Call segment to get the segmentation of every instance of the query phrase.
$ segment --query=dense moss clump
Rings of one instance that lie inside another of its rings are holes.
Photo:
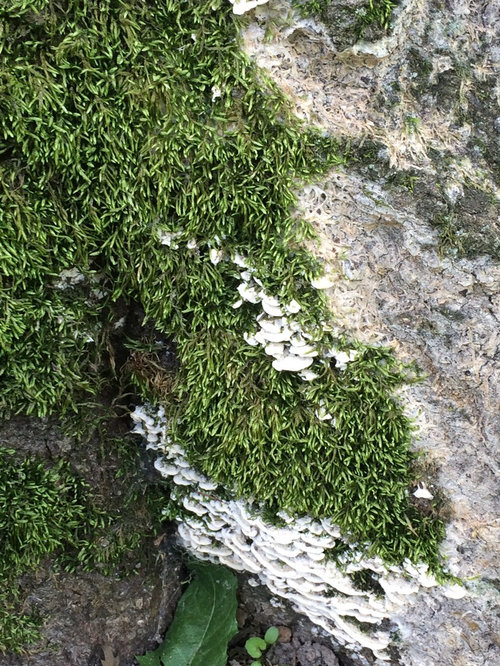
[[[332,0],[291,0],[293,4],[302,16],[316,15],[324,22],[327,27],[333,22],[340,19],[345,22],[348,16],[351,15],[350,29],[356,37],[366,37],[370,39],[380,37],[376,32],[370,34],[365,30],[371,26],[385,31],[389,31],[393,9],[399,4],[399,0],[367,0],[353,7],[352,3],[333,2]]]
[[[0,447],[0,543],[1,549],[0,572],[0,652],[19,649],[22,645],[37,639],[41,618],[22,613],[22,596],[18,583],[19,577],[28,571],[37,568],[44,559],[56,554],[60,563],[68,565],[68,558],[87,567],[95,566],[97,553],[95,542],[91,541],[91,535],[107,524],[109,518],[92,504],[90,490],[86,483],[76,475],[67,464],[61,461],[53,467],[48,467],[43,461],[31,458],[20,461],[14,456],[15,452]]]
[[[321,293],[310,289],[310,279],[319,273],[319,264],[300,244],[313,236],[310,226],[293,212],[295,184],[343,161],[334,140],[300,125],[292,116],[284,98],[238,48],[238,23],[227,0],[187,1],[67,0],[63,2],[7,0],[0,10],[0,177],[2,185],[0,220],[2,275],[0,334],[1,412],[69,412],[99,389],[99,360],[106,354],[117,319],[116,303],[140,303],[158,331],[175,340],[181,369],[162,393],[174,436],[197,467],[239,493],[291,511],[331,517],[349,534],[391,562],[422,559],[437,570],[442,524],[408,505],[407,489],[411,482],[410,425],[392,391],[414,373],[399,366],[389,351],[357,345],[359,354],[344,372],[325,362],[316,380],[305,384],[298,377],[275,371],[263,350],[246,345],[242,334],[254,326],[256,311],[251,303],[234,310],[239,274],[232,262],[211,263],[208,252],[220,243],[227,255],[237,252],[248,257],[268,293],[302,303],[301,322],[309,330],[323,331],[327,317]],[[313,412],[321,399],[336,419],[336,428],[317,420]],[[145,366],[130,373],[152,398]],[[346,348],[347,341],[322,332],[320,343]],[[172,244],[160,244],[159,235],[176,234]]]

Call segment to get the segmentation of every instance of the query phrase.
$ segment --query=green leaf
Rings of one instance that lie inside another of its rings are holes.
[[[262,638],[258,637],[252,637],[245,642],[245,647],[249,655],[254,658],[258,658],[262,656],[262,652],[267,649],[267,643]]]
[[[250,666],[262,666],[262,662],[260,661],[255,661],[251,662]]]
[[[279,636],[279,631],[276,627],[272,626],[273,627],[269,627],[264,636],[264,638],[265,642],[269,645],[273,645],[277,640]]]
[[[139,662],[140,666],[161,666],[160,655],[160,647],[154,651],[152,651],[142,656],[136,656],[137,661]]]
[[[198,564],[192,568],[195,573],[195,578],[179,602],[173,622],[169,628],[162,644],[154,651],[137,658],[141,666],[225,666],[227,659],[227,646],[229,641],[238,630],[235,618],[237,605],[236,594],[237,581],[235,576],[223,567],[209,564]]]

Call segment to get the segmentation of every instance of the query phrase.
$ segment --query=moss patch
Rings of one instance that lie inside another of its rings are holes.
[[[37,586],[38,576],[64,572],[95,572],[120,578],[151,567],[152,544],[159,528],[163,509],[168,501],[168,489],[165,484],[145,478],[141,468],[145,461],[133,437],[117,436],[126,425],[108,417],[107,427],[99,432],[88,433],[82,442],[63,437],[55,425],[33,419],[18,419],[4,426],[1,435],[2,442],[21,441],[21,448],[17,451],[0,446],[0,541],[2,553],[0,564],[0,651],[19,652],[40,638],[41,627],[47,618],[38,613],[37,595],[32,593]],[[65,461],[58,454],[58,441],[67,450]],[[48,433],[52,434],[54,453],[46,445]],[[91,418],[87,415],[87,427]]]
[[[99,389],[99,362],[107,353],[119,319],[119,303],[140,303],[156,331],[175,340],[181,369],[162,397],[172,424],[172,434],[198,468],[243,495],[267,502],[270,508],[333,518],[349,534],[390,562],[424,559],[435,570],[439,569],[438,544],[443,535],[443,525],[408,504],[407,489],[412,481],[411,426],[393,392],[400,384],[414,379],[413,369],[401,367],[388,350],[366,347],[325,333],[325,299],[309,285],[321,266],[300,245],[314,234],[307,223],[293,214],[295,185],[345,160],[333,138],[308,130],[293,118],[284,97],[238,48],[238,22],[225,0],[194,3],[169,0],[145,3],[93,0],[54,3],[17,1],[2,4],[1,101],[0,129],[2,197],[0,228],[2,239],[1,341],[0,363],[5,387],[0,404],[3,412],[69,412]],[[263,350],[247,346],[242,336],[255,325],[256,310],[250,303],[233,310],[240,275],[229,261],[214,265],[208,254],[219,242],[227,253],[247,255],[268,293],[302,303],[301,324],[318,333],[318,344],[360,351],[344,373],[325,361],[318,379],[308,385],[290,374],[275,372]],[[130,372],[149,398],[158,385],[151,381],[151,355]],[[316,419],[313,412],[321,398],[336,418],[336,429]],[[174,244],[161,245],[159,236],[176,233]]]
[[[500,226],[496,220],[496,213],[498,205],[493,196],[474,187],[464,188],[464,196],[458,200],[455,206],[449,206],[446,212],[433,218],[432,222],[439,230],[440,249],[443,254],[472,258],[482,254],[490,256],[494,259],[500,259]]]
[[[104,516],[89,505],[85,485],[63,461],[51,468],[46,467],[40,460],[28,459],[17,461],[8,449],[0,448],[0,541],[2,548],[2,557],[0,563],[1,606],[0,617],[0,651],[17,649],[22,645],[38,638],[39,617],[23,615],[19,608],[19,592],[17,580],[26,570],[36,568],[43,559],[57,551],[76,549],[78,558],[89,560],[87,534],[104,520]]]
[[[331,0],[293,0],[292,3],[302,17],[313,16],[318,17],[332,33],[332,39],[336,42],[340,41],[340,45],[344,47],[359,39],[363,39],[367,41],[375,41],[389,32],[393,9],[398,5],[399,0],[361,0],[357,3],[344,3]],[[344,32],[343,36],[337,33]]]

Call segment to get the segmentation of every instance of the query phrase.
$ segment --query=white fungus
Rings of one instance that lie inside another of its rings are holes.
[[[328,550],[336,547],[341,536],[339,528],[328,519],[314,520],[306,516],[295,518],[282,511],[279,515],[285,525],[278,527],[265,522],[259,506],[241,499],[220,499],[216,493],[217,485],[191,467],[181,447],[168,438],[164,409],[156,411],[147,407],[137,407],[133,413],[134,431],[146,437],[150,446],[161,454],[154,466],[178,486],[184,513],[179,518],[178,534],[183,545],[199,557],[222,563],[236,570],[251,572],[275,594],[291,601],[297,610],[330,633],[342,644],[357,644],[370,649],[381,659],[387,659],[384,649],[390,643],[390,634],[377,630],[378,623],[396,614],[421,587],[434,586],[438,583],[425,564],[414,564],[406,560],[401,567],[387,566],[378,558],[357,556],[355,543],[350,545],[350,555],[342,569],[326,556]],[[362,570],[370,572],[385,592],[384,598],[357,588],[349,575]],[[449,585],[443,590],[446,596],[457,599],[465,594],[465,589],[458,585]],[[351,620],[373,624],[373,632],[361,632]],[[320,404],[318,411],[324,409],[324,404]],[[302,360],[289,355],[288,359]]]
[[[311,280],[311,285],[316,289],[321,290],[325,290],[333,287],[335,283],[333,279],[326,275],[322,276]]]
[[[260,5],[265,4],[269,1],[267,0],[229,0],[233,6],[233,13],[237,15],[241,15],[255,8]]]
[[[250,286],[246,282],[242,282],[238,287],[238,291],[242,299],[251,303],[255,304],[260,302],[261,298],[259,294],[255,288]]]
[[[209,253],[210,261],[215,265],[216,265],[222,261],[224,257],[224,253],[221,249],[212,248]]]
[[[215,102],[215,100],[222,97],[222,91],[216,86],[212,86],[211,90],[212,94],[211,102]]]
[[[304,358],[296,356],[291,355],[275,359],[272,363],[273,368],[279,371],[286,371],[297,372],[305,369],[309,367],[313,362],[313,358]]]
[[[160,243],[167,246],[172,247],[172,249],[177,249],[178,245],[174,242],[177,238],[181,236],[183,232],[179,231],[174,232],[159,230],[159,237]]]
[[[432,500],[434,497],[431,493],[423,483],[420,483],[417,489],[413,494],[416,498],[418,498]]]

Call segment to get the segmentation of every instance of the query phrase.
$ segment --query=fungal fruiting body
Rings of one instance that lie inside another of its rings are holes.
[[[438,583],[425,564],[415,565],[406,560],[401,567],[388,566],[377,557],[364,557],[356,552],[356,544],[348,544],[341,535],[339,528],[327,519],[315,520],[306,516],[294,517],[282,512],[278,514],[281,526],[271,524],[263,518],[261,505],[237,497],[227,498],[229,488],[224,489],[224,499],[218,492],[218,485],[191,467],[184,451],[169,438],[164,408],[136,407],[132,415],[135,426],[133,431],[146,439],[148,448],[160,454],[155,463],[156,469],[175,484],[176,500],[182,509],[178,517],[178,533],[181,544],[198,557],[223,564],[235,570],[249,572],[276,595],[291,601],[295,608],[331,634],[339,643],[369,648],[381,659],[388,659],[384,650],[390,643],[390,633],[379,629],[379,623],[402,609],[409,599],[423,587],[434,586]],[[375,580],[384,594],[360,590],[352,580],[355,572],[365,572]],[[343,543],[350,552],[350,557],[339,557],[336,562],[329,558],[329,552]],[[446,595],[457,599],[466,592],[460,585],[450,585],[443,590]],[[367,623],[373,627],[371,632],[360,631],[355,622]]]
[[[254,9],[259,5],[266,4],[269,0],[229,0],[233,6],[233,12],[237,15],[241,15]]]

